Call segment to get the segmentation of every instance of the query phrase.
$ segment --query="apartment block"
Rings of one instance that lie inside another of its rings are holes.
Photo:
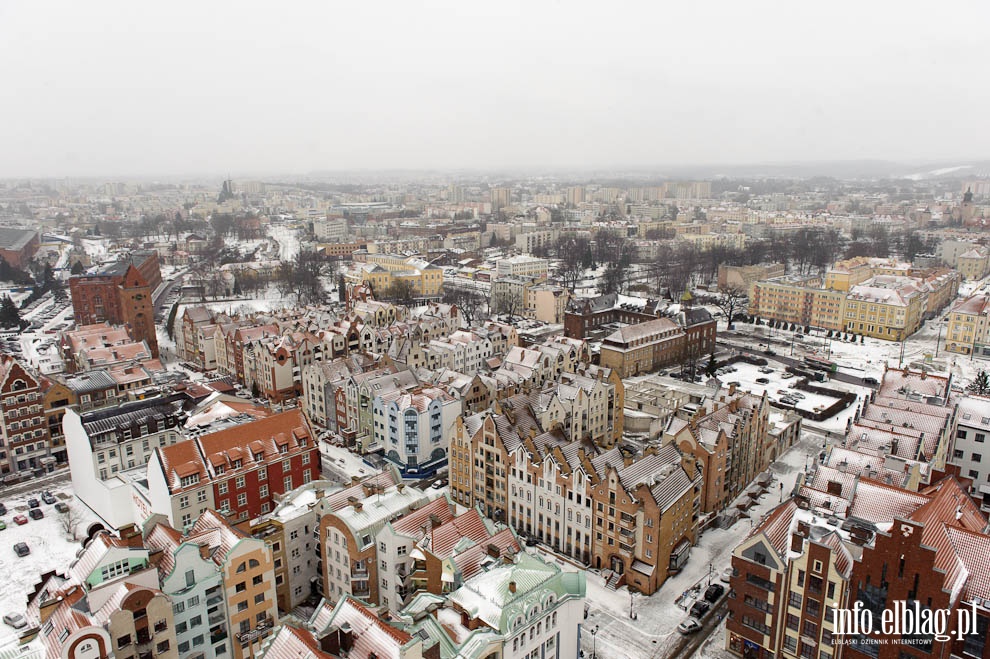
[[[206,509],[185,534],[154,518],[145,532],[144,545],[158,554],[162,589],[172,600],[178,657],[253,657],[278,620],[276,604],[274,562],[271,550],[264,541],[249,536],[231,526],[222,514]]]
[[[204,509],[216,509],[236,523],[270,512],[281,495],[320,477],[320,451],[303,414],[295,409],[168,446],[154,449],[148,464],[146,484],[133,484],[134,505],[147,516],[153,513],[164,515],[170,524],[181,529],[188,528]]]
[[[370,603],[379,603],[381,598],[376,537],[385,524],[397,517],[407,514],[429,503],[431,497],[419,489],[400,483],[389,485],[366,479],[361,485],[362,492],[349,495],[345,505],[340,506],[338,500],[321,502],[319,523],[322,552],[322,579],[324,596],[333,601],[339,601],[349,595]]]

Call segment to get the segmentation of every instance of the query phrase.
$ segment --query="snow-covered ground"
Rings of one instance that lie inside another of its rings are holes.
[[[707,586],[710,573],[715,582],[722,570],[729,566],[733,549],[753,529],[753,524],[780,503],[780,485],[776,482],[747,513],[751,519],[744,518],[728,529],[708,529],[699,539],[684,570],[670,579],[652,596],[646,597],[622,587],[614,591],[607,589],[601,576],[591,571],[587,573],[587,598],[589,617],[584,623],[582,647],[589,657],[594,647],[596,654],[604,659],[618,659],[667,656],[665,650],[675,645],[680,639],[675,627],[688,616],[676,601],[699,582]],[[792,489],[799,473],[804,469],[809,458],[820,449],[822,438],[815,433],[805,433],[804,437],[773,465],[772,469],[786,493]],[[555,560],[564,570],[578,570],[575,566],[539,548],[551,560]],[[706,656],[721,659],[725,655],[714,652],[724,645],[724,636],[718,648],[706,649]],[[599,630],[595,641],[589,630],[597,625]],[[637,617],[636,621],[630,618],[630,605]],[[713,646],[719,643],[715,638]]]
[[[279,243],[279,258],[283,261],[290,261],[294,259],[299,250],[299,245],[298,230],[292,227],[285,225],[270,225],[269,230],[269,235]]]
[[[0,574],[5,575],[3,591],[0,597],[0,614],[15,612],[23,614],[29,592],[44,573],[54,570],[65,570],[81,546],[80,542],[67,537],[62,521],[63,516],[55,511],[54,506],[41,503],[41,509],[46,517],[40,520],[29,519],[27,524],[20,526],[12,522],[15,515],[28,515],[28,498],[40,498],[41,491],[47,487],[58,500],[69,504],[80,520],[76,523],[76,537],[83,538],[88,526],[98,520],[94,514],[76,499],[72,492],[70,483],[39,487],[37,491],[14,496],[6,496],[0,492],[0,499],[6,506],[9,512],[2,518],[8,527],[0,532]],[[13,545],[19,542],[26,542],[31,551],[30,555],[20,559],[13,551]],[[5,625],[0,625],[0,646],[15,636],[14,630]]]

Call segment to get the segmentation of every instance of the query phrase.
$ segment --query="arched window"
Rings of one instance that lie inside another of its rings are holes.
[[[245,562],[241,562],[236,569],[236,573],[241,573],[245,571],[247,567],[247,565]]]
[[[250,559],[249,562],[249,567],[254,568],[258,567],[260,566],[260,562],[258,560],[254,559]]]

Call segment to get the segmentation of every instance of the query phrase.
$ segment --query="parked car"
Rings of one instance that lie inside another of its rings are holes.
[[[794,377],[794,374],[789,372],[785,372],[782,376],[781,375],[782,379],[790,379]]]
[[[872,377],[866,377],[862,379],[863,383],[868,385],[875,386],[879,384],[879,382],[876,378]]]
[[[24,557],[30,554],[30,549],[28,545],[24,542],[20,542],[15,544],[13,548],[16,554],[20,557]]]
[[[39,508],[40,504],[39,500],[35,498],[32,498],[28,500],[28,502],[29,508],[33,509],[35,508]]]
[[[764,377],[760,377],[755,380],[756,383],[765,385],[770,383],[769,379]]]
[[[446,479],[441,479],[434,482],[431,487],[434,489],[440,489],[446,486],[448,483]]]
[[[734,569],[730,566],[724,569],[721,573],[720,577],[720,581],[725,583],[729,583],[734,573]]]
[[[711,606],[709,602],[702,600],[697,600],[692,606],[689,612],[691,616],[700,619],[710,610]]]
[[[23,525],[28,523],[28,518],[23,515],[16,515],[12,520],[18,525]]]
[[[20,629],[27,626],[27,620],[23,615],[15,613],[11,613],[3,615],[3,622],[8,625],[16,629]]]
[[[56,503],[56,499],[49,491],[45,491],[41,494],[41,498],[44,503],[50,505]]]
[[[29,511],[29,515],[31,519],[38,520],[44,518],[44,512],[39,508],[34,508]]]
[[[532,547],[537,545],[538,541],[536,537],[534,536],[527,536],[525,540],[526,547],[527,546]]]
[[[69,513],[69,507],[66,503],[62,502],[57,502],[54,507],[58,513]]]
[[[713,604],[717,602],[725,592],[724,586],[717,584],[711,584],[704,593],[704,600]]]
[[[0,503],[0,515],[6,515],[8,511],[7,510],[6,506],[2,503]]]
[[[701,628],[701,623],[696,618],[690,617],[680,623],[677,627],[677,631],[682,634],[690,634],[699,631]]]
[[[0,530],[5,530],[6,528],[6,523],[2,520],[0,520]]]

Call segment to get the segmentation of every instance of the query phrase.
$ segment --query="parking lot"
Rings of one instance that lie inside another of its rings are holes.
[[[24,612],[28,594],[34,587],[42,574],[54,570],[64,571],[82,544],[65,533],[65,516],[56,511],[53,504],[40,503],[41,487],[48,487],[57,501],[70,505],[77,537],[82,538],[91,524],[96,521],[95,515],[76,500],[67,482],[56,486],[42,486],[36,491],[18,486],[11,488],[23,493],[7,495],[5,490],[0,490],[0,502],[6,506],[8,512],[0,517],[7,527],[0,531],[0,574],[5,575],[4,588],[0,600],[0,615]],[[18,515],[28,516],[30,498],[38,498],[44,518],[39,520],[30,519],[25,525],[18,525],[12,519]],[[0,624],[0,646],[17,634],[10,627]],[[31,553],[24,557],[18,557],[12,547],[19,542],[27,543]]]

